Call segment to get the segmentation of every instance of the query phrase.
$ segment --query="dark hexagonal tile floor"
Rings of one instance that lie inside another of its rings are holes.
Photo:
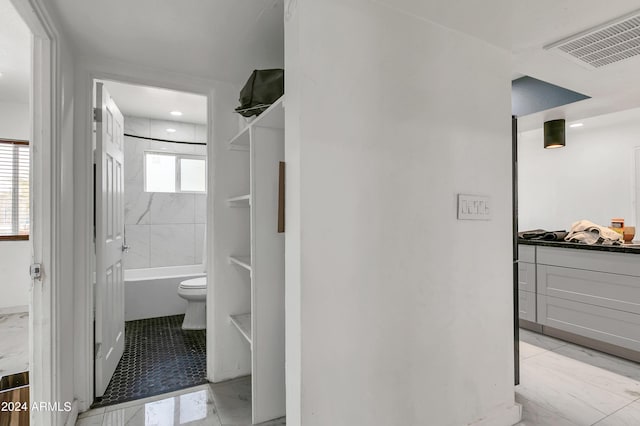
[[[188,331],[180,329],[185,315],[172,316],[125,322],[125,346],[123,355],[103,397],[96,400],[92,408],[100,407],[148,397],[206,383],[206,331]]]

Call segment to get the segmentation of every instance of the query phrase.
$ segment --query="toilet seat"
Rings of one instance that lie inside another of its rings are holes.
[[[206,277],[198,277],[200,278],[196,278],[183,281],[179,284],[179,288],[186,289],[206,289],[207,285],[207,281]]]

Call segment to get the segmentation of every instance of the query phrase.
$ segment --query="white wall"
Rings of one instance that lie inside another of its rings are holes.
[[[640,147],[640,108],[582,120],[584,127],[566,129],[566,147],[558,149],[543,149],[543,129],[519,133],[518,141],[518,171],[519,229],[524,230],[540,228],[551,230],[570,229],[572,223],[583,218],[608,227],[612,218],[623,217],[626,225],[637,225],[635,214],[635,177],[634,150]]]
[[[202,259],[206,218],[206,194],[182,193],[152,193],[144,191],[144,151],[151,151],[207,156],[206,145],[193,145],[164,142],[126,136],[124,140],[125,218],[125,236],[130,249],[124,256],[124,263],[126,269],[202,264]],[[147,118],[124,116],[125,134],[146,137],[189,142],[206,142],[206,126],[174,121],[164,121]],[[165,131],[168,126],[175,128],[176,132],[172,134]]]
[[[26,311],[29,303],[30,278],[28,273],[31,256],[30,241],[0,241],[0,295],[0,309],[20,307]],[[16,103],[4,102],[0,101],[0,138],[9,139],[30,140],[29,114],[29,105]]]
[[[29,113],[29,104],[0,101],[0,138],[8,139],[29,140],[30,138]]]
[[[29,241],[0,241],[0,293],[2,296],[0,299],[0,310],[8,308],[20,308],[19,311],[28,311],[30,285],[29,268],[31,256],[31,252]]]
[[[293,425],[460,425],[473,424],[512,425],[520,419],[520,408],[514,401],[511,236],[510,53],[448,28],[365,0],[329,0],[321,2],[289,2],[287,7],[286,38],[287,285],[287,423]],[[494,213],[491,221],[456,221],[456,197],[458,193],[490,195]]]

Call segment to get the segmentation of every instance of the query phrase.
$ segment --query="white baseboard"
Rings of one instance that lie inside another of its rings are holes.
[[[511,426],[520,422],[522,417],[522,407],[520,403],[515,403],[512,405],[503,405],[496,408],[491,411],[485,416],[468,424],[470,426]]]
[[[16,306],[0,308],[0,315],[4,315],[20,313],[28,313],[29,311],[29,306],[27,305],[24,305],[20,306]]]

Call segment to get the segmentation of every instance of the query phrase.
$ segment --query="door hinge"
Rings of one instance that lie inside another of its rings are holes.
[[[99,358],[101,354],[100,355],[101,347],[101,343],[95,343],[94,350],[94,359],[98,359]]]
[[[96,122],[102,122],[102,110],[99,108],[93,108],[93,120]]]
[[[30,276],[32,280],[40,280],[42,276],[42,265],[39,263],[35,263],[30,265]]]

